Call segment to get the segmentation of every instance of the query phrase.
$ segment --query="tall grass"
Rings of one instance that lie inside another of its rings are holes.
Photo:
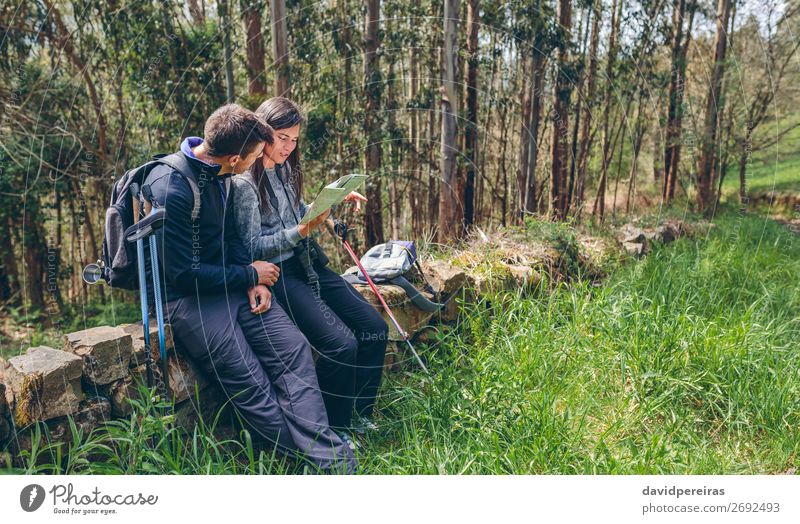
[[[602,287],[583,280],[530,294],[500,293],[480,305],[465,306],[459,326],[421,348],[429,357],[430,378],[413,370],[387,376],[379,402],[379,433],[360,438],[359,463],[363,473],[566,473],[656,474],[661,473],[775,473],[797,468],[800,439],[800,239],[773,221],[730,214],[720,217],[707,238],[681,240],[656,250],[641,261],[621,267]],[[78,439],[64,454],[42,464],[43,449],[27,457],[26,473],[293,473],[302,471],[302,464],[282,460],[253,444],[245,432],[222,441],[214,436],[213,424],[203,424],[188,435],[163,416],[134,416]],[[155,412],[149,406],[139,406],[138,412]]]
[[[6,472],[30,474],[277,474],[301,472],[305,469],[301,462],[276,453],[275,449],[265,442],[254,440],[240,422],[238,434],[223,436],[230,433],[230,426],[221,431],[218,426],[221,410],[215,419],[210,421],[201,419],[191,430],[175,422],[174,406],[163,402],[154,403],[144,386],[140,385],[139,397],[144,400],[129,399],[133,411],[129,418],[111,420],[86,434],[69,418],[71,439],[64,443],[52,438],[46,425],[41,423],[26,430],[32,433],[32,448],[21,451],[14,467],[8,467]]]
[[[377,473],[777,473],[797,466],[800,437],[800,239],[773,222],[729,215],[722,217],[707,239],[683,240],[657,250],[640,263],[625,267],[600,289],[581,282],[532,299],[514,295],[496,296],[488,310],[477,306],[465,310],[465,325],[455,337],[441,340],[430,367],[436,371],[434,379],[395,380],[384,397],[386,434],[370,439],[362,461],[365,471]]]

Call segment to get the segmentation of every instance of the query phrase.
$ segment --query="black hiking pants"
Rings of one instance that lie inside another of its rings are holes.
[[[313,265],[319,277],[320,297],[315,297],[304,270],[295,256],[279,263],[281,271],[279,279],[271,289],[274,295],[320,355],[316,364],[317,376],[331,426],[339,430],[350,426],[354,407],[356,414],[367,417],[371,415],[381,381],[387,341],[388,328],[380,313],[361,296],[352,286],[331,270],[318,264]]]

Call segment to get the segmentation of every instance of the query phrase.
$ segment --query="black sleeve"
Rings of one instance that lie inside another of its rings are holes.
[[[163,278],[183,293],[192,294],[196,293],[207,294],[229,290],[246,290],[257,283],[257,273],[253,267],[249,267],[245,264],[230,264],[222,266],[200,262],[197,233],[192,227],[191,214],[193,206],[193,196],[188,184],[180,175],[171,173],[160,176],[150,176],[153,180],[149,182],[155,200],[166,209],[167,216],[164,226],[156,231],[156,237],[159,247],[159,257],[163,271]]]

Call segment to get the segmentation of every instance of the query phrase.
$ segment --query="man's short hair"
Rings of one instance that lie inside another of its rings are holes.
[[[204,141],[210,156],[249,155],[259,143],[273,144],[273,130],[268,124],[253,112],[237,104],[227,104],[214,111],[205,122],[204,131]]]

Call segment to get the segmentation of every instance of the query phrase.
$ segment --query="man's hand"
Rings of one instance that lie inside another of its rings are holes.
[[[256,261],[251,264],[257,271],[258,275],[258,284],[274,285],[279,277],[280,271],[279,267],[275,264],[264,261]]]
[[[298,229],[299,233],[304,237],[308,237],[316,228],[323,224],[330,214],[330,208],[320,215],[312,220],[306,224],[299,224]]]
[[[259,314],[266,312],[269,308],[271,304],[271,293],[265,285],[260,284],[249,289],[247,294],[249,299],[252,313]]]

